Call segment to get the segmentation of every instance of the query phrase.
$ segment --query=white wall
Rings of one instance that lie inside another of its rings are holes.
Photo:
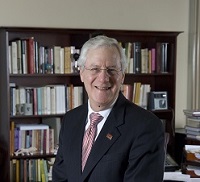
[[[114,29],[146,30],[180,31],[185,32],[178,36],[177,63],[177,72],[176,105],[176,127],[183,127],[185,124],[185,118],[182,110],[186,108],[187,102],[187,68],[188,46],[188,28],[189,6],[189,0],[97,0],[22,0],[0,0],[0,26],[14,26],[37,27],[48,27],[71,28],[91,28]]]

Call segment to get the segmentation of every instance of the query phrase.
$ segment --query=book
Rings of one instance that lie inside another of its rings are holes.
[[[191,127],[186,125],[185,128],[186,132],[189,131],[191,131],[200,132],[200,128]]]
[[[50,118],[42,118],[42,123],[48,125],[49,125],[50,129],[54,129],[54,140],[56,145],[60,144],[59,143],[59,135],[61,127],[61,118],[57,117],[52,117]]]
[[[191,127],[200,128],[200,116],[199,118],[197,117],[198,118],[194,117],[187,117],[186,120],[186,125]]]
[[[135,92],[134,97],[135,95],[134,99],[134,103],[138,105],[140,105],[140,101],[141,87],[141,82],[136,82],[135,86],[134,84],[135,90]]]
[[[34,37],[30,37],[26,39],[27,45],[26,43],[27,47],[27,63],[28,73],[31,74],[35,73],[35,48]]]
[[[21,59],[22,65],[22,72],[23,74],[27,74],[28,72],[28,57],[27,53],[28,55],[27,51],[28,53],[27,48],[27,43],[26,39],[22,39],[24,40],[21,40],[21,55],[22,53],[21,57],[22,61]]]
[[[125,53],[127,60],[127,66],[126,73],[132,73],[130,69],[131,69],[130,65],[131,67],[131,57],[132,43],[130,42],[126,42],[125,45]]]
[[[125,97],[130,101],[134,100],[133,99],[133,85],[127,84],[123,84],[122,87],[122,92]]]
[[[83,104],[83,87],[81,86],[74,86],[74,90],[73,88],[74,94],[74,108],[79,106]]]
[[[154,73],[156,72],[156,50],[157,49],[153,48],[151,50],[151,72]]]
[[[66,46],[65,48],[64,46],[64,73],[71,73],[71,47],[70,46]]]
[[[16,128],[20,129],[21,130],[40,130],[49,129],[49,125],[43,124],[16,124]]]
[[[186,134],[197,136],[200,136],[200,131],[198,131],[186,130]]]
[[[21,44],[21,40],[20,39],[16,41],[17,45],[17,61],[18,73],[21,74],[22,72],[22,59]]]
[[[59,46],[55,46],[53,47],[54,61],[54,73],[57,74],[61,73],[60,64],[60,55],[61,47]]]
[[[18,42],[14,41],[12,42],[11,43],[11,60],[12,70],[12,74],[17,74],[18,72],[18,68],[17,53],[17,43]]]
[[[148,53],[148,49],[146,48],[142,49],[141,50],[141,73],[148,73],[148,65],[149,67],[148,59],[149,61]]]
[[[141,42],[133,42],[133,47],[132,45],[133,49],[133,73],[141,73]]]
[[[157,42],[156,45],[156,73],[161,73],[161,66],[162,62],[161,64],[162,60],[161,62],[162,58],[162,48],[161,44],[163,44],[161,42]]]
[[[163,73],[167,72],[167,66],[168,56],[167,58],[168,52],[168,43],[162,43],[161,46],[162,51],[161,66],[161,72]]]
[[[192,110],[188,109],[184,109],[183,111],[186,116],[191,116],[200,117],[200,110],[194,110],[190,109]]]

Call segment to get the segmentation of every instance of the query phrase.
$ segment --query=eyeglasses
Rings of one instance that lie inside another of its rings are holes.
[[[91,71],[89,72],[93,75],[97,75],[100,74],[101,71],[105,70],[109,76],[113,76],[117,75],[120,71],[123,71],[120,69],[118,70],[114,68],[97,68],[99,67],[88,68],[84,66],[85,69],[89,71]]]

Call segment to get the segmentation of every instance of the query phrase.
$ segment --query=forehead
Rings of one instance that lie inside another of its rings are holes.
[[[100,47],[88,50],[86,58],[86,63],[91,64],[99,65],[100,64],[113,64],[118,66],[120,63],[120,55],[116,47],[112,46],[113,47],[102,46],[104,47]]]

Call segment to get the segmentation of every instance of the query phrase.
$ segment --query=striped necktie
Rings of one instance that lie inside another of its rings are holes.
[[[100,121],[102,121],[103,117],[104,116],[102,116],[98,113],[91,113],[90,116],[90,125],[89,127],[85,132],[83,140],[82,151],[82,172],[84,168],[86,163],[91,150],[94,143],[94,141],[96,136],[97,130],[97,126]]]

